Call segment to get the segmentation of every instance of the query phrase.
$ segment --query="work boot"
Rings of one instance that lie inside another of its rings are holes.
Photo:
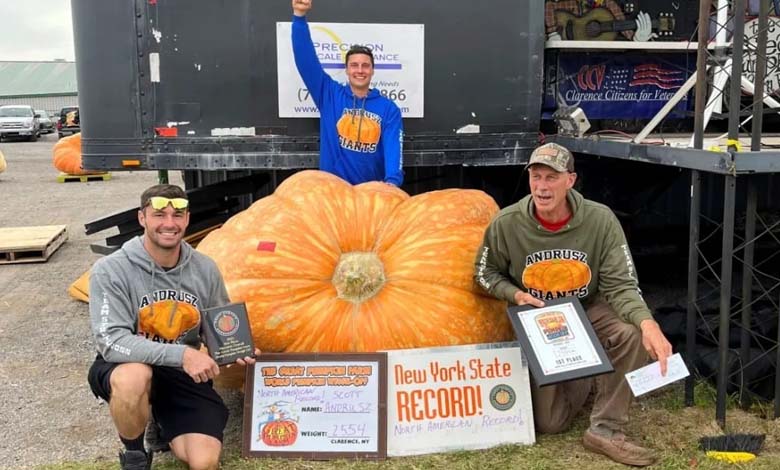
[[[120,462],[120,468],[123,470],[150,470],[151,468],[153,454],[138,450],[127,450],[123,452],[120,452],[119,456]]]
[[[147,451],[151,453],[158,452],[166,452],[170,450],[169,442],[163,439],[161,435],[161,431],[160,427],[152,417],[147,424],[145,432],[145,439]]]
[[[610,437],[602,436],[588,429],[583,436],[583,444],[585,448],[593,452],[605,455],[614,461],[627,465],[642,467],[652,465],[657,460],[651,450],[640,446],[630,442],[623,433],[617,432]]]

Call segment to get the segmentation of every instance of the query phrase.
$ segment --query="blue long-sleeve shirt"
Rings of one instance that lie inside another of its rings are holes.
[[[320,112],[320,169],[334,174],[353,184],[369,181],[383,181],[398,186],[403,183],[403,170],[402,149],[403,137],[401,113],[397,105],[382,95],[375,89],[371,89],[365,98],[355,96],[349,85],[342,85],[331,78],[323,69],[318,59],[312,42],[310,30],[305,17],[294,16],[292,24],[292,42],[295,61],[298,70]]]

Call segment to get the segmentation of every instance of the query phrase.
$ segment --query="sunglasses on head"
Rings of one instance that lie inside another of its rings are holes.
[[[188,200],[184,198],[170,198],[158,196],[154,197],[150,197],[149,204],[154,210],[161,210],[165,208],[170,205],[177,210],[182,210],[188,208]]]

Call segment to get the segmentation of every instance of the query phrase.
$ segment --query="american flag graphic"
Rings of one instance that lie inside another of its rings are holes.
[[[661,66],[654,64],[641,64],[643,65],[617,67],[611,68],[605,80],[604,88],[620,89],[623,90],[628,87],[647,86],[654,86],[663,89],[677,89],[682,85],[685,79],[682,71],[678,70],[666,69]]]

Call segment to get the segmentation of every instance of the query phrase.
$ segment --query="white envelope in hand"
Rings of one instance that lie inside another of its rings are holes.
[[[626,374],[625,377],[635,397],[646,393],[681,379],[690,375],[686,366],[679,353],[676,353],[668,358],[667,365],[667,372],[666,376],[661,376],[660,363],[656,361],[648,365]]]

